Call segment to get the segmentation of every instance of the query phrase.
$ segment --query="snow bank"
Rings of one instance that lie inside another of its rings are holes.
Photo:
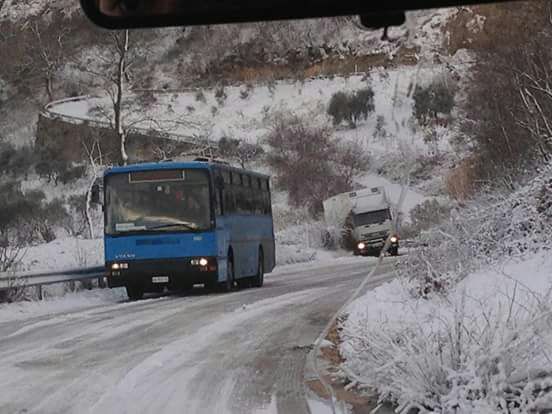
[[[87,290],[75,292],[69,292],[62,296],[55,296],[49,297],[45,295],[45,299],[41,301],[28,301],[0,304],[0,323],[36,317],[42,317],[55,314],[67,313],[92,307],[119,303],[127,300],[126,291],[122,288],[116,289],[105,289]]]
[[[389,399],[398,403],[401,413],[416,407],[444,413],[502,412],[523,413],[547,404],[539,392],[549,388],[552,378],[552,362],[548,357],[552,352],[550,292],[552,285],[552,258],[546,250],[537,254],[530,254],[520,260],[505,262],[501,268],[487,268],[472,274],[456,286],[447,297],[415,298],[411,296],[408,284],[398,279],[377,288],[352,304],[348,310],[348,318],[343,324],[341,351],[345,359],[344,368],[355,375],[349,375],[369,388],[377,389],[382,399]]]
[[[96,266],[103,265],[104,261],[103,244],[103,239],[82,239],[69,237],[54,240],[53,242],[28,247],[25,252],[21,266],[24,271],[47,271],[81,267]]]

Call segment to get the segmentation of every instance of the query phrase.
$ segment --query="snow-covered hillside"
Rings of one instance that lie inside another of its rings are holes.
[[[338,127],[335,132],[335,138],[354,140],[375,155],[379,155],[398,151],[408,153],[412,156],[426,154],[429,150],[423,139],[423,135],[413,118],[413,101],[409,93],[417,85],[424,85],[449,73],[442,65],[408,66],[390,70],[382,67],[368,74],[339,77],[318,78],[301,81],[279,81],[269,85],[246,85],[165,93],[154,93],[149,99],[153,101],[145,109],[136,104],[142,97],[138,95],[130,95],[126,98],[132,108],[125,116],[127,124],[145,119],[137,124],[142,129],[155,129],[161,126],[164,130],[187,137],[206,136],[215,140],[225,136],[257,143],[266,135],[272,125],[274,117],[281,113],[292,113],[318,124],[331,125],[331,119],[327,112],[329,100],[337,92],[352,92],[368,87],[373,88],[375,111],[369,115],[368,120],[359,123],[356,128]],[[85,120],[108,121],[101,113],[109,112],[110,100],[106,97],[92,97],[62,102],[49,106],[49,112]],[[440,151],[448,151],[447,136],[440,141]],[[378,136],[375,131],[379,118],[383,131]],[[105,109],[99,112],[98,107]]]

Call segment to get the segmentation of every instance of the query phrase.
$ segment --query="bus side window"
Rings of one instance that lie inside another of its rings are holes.
[[[224,214],[232,214],[236,212],[236,202],[235,187],[230,184],[225,184],[223,192],[223,198],[224,209],[223,207]]]
[[[234,184],[232,187],[234,191],[235,199],[236,212],[239,214],[244,214],[246,213],[245,206],[245,192],[243,187],[239,184]]]
[[[222,171],[222,175],[223,179],[225,185],[229,185],[231,184],[231,180],[230,173],[229,171]]]
[[[222,191],[219,189],[215,189],[215,214],[218,215],[222,215],[223,210],[222,208],[222,204],[221,195]]]

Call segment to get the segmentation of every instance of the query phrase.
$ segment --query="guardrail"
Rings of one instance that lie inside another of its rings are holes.
[[[99,98],[98,96],[88,95],[74,97],[61,99],[50,102],[44,106],[40,113],[41,116],[48,119],[57,120],[72,124],[80,124],[85,123],[90,126],[97,128],[102,128],[109,129],[113,127],[107,121],[95,119],[91,117],[84,117],[60,113],[53,110],[55,106],[70,102],[76,102]],[[207,138],[193,135],[184,135],[172,132],[157,130],[153,128],[131,127],[128,132],[149,136],[153,138],[159,138],[196,145],[199,144],[211,146],[216,149],[218,142],[211,140]]]
[[[0,273],[0,291],[14,289],[30,287],[38,287],[38,295],[41,300],[42,296],[42,286],[47,285],[66,282],[79,281],[94,279],[103,279],[105,275],[105,266],[94,267],[62,270],[47,272],[40,272],[34,273],[30,272],[18,273]]]

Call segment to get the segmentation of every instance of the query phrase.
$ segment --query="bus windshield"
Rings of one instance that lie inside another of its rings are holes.
[[[106,178],[106,223],[105,230],[106,234],[115,234],[131,232],[172,231],[201,231],[211,228],[211,213],[209,191],[209,176],[206,170],[191,169],[173,171],[173,176],[169,176],[164,172],[153,171],[124,173],[111,175]]]
[[[370,212],[358,214],[354,216],[354,225],[359,226],[375,224],[381,224],[387,220],[391,220],[391,217],[389,209],[384,209],[382,210],[372,211]]]

